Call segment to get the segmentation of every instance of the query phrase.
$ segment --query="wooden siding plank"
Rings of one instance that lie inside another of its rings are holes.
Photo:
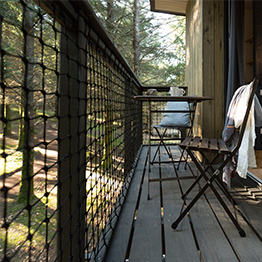
[[[215,84],[214,82],[215,74],[214,70],[215,66],[215,41],[216,43],[215,34],[215,25],[214,18],[215,1],[203,1],[202,17],[203,21],[203,81],[203,96],[209,95],[214,96],[214,92]],[[202,137],[215,137],[214,134],[215,127],[214,124],[214,115],[215,111],[214,106],[214,101],[211,103],[202,103],[203,114],[202,127]]]
[[[125,260],[126,253],[133,224],[133,219],[135,215],[136,209],[137,200],[139,195],[141,184],[143,176],[142,176],[145,163],[146,159],[147,148],[145,146],[141,152],[140,158],[137,165],[128,193],[117,225],[117,229],[115,233],[109,248],[107,257],[106,261],[111,262],[116,262]]]
[[[225,103],[224,105],[225,90],[224,86],[225,86],[225,45],[224,47],[225,41],[225,27],[224,23],[225,17],[225,7],[226,1],[221,1],[219,0],[215,2],[214,21],[215,27],[214,34],[215,32],[214,40],[215,38],[214,45],[214,77],[213,95],[215,99],[213,100],[214,110],[214,132],[215,132],[213,137],[220,138],[224,127],[225,117]]]
[[[156,262],[162,261],[162,247],[161,224],[161,218],[160,195],[160,191],[159,182],[150,182],[150,195],[151,199],[147,201],[147,196],[148,192],[147,187],[148,176],[146,175],[144,180],[140,204],[138,210],[136,219],[133,239],[129,258],[129,262],[145,261]],[[155,178],[159,177],[158,169],[156,165],[151,166],[151,173],[150,178]],[[154,155],[154,150],[152,150],[152,155]]]
[[[175,0],[177,1],[169,0],[164,0],[166,1],[160,0],[154,0],[154,10],[152,11],[159,11],[163,12],[172,13],[185,14],[186,12],[186,8],[188,0]]]

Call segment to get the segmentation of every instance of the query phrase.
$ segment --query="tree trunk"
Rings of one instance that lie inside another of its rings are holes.
[[[105,113],[105,133],[103,146],[104,150],[103,155],[103,160],[102,165],[105,169],[109,169],[112,165],[113,160],[112,157],[112,152],[113,134],[112,113],[110,105],[107,105],[107,110]]]
[[[137,74],[135,75],[139,75],[140,63],[140,58],[139,60],[140,52],[140,47],[139,30],[139,0],[134,0],[134,21],[133,25],[134,25],[133,39],[134,57],[134,72]]]
[[[10,136],[11,134],[11,129],[12,131],[11,125],[11,121],[10,121],[12,113],[11,112],[11,108],[9,104],[5,104],[5,116],[8,121],[7,122],[5,126],[5,135]]]
[[[114,0],[107,0],[107,16],[106,23],[107,31],[113,35],[114,27],[114,22],[115,18],[114,13]]]
[[[22,93],[22,111],[24,111],[23,125],[24,139],[24,144],[22,148],[23,156],[23,163],[21,179],[19,196],[18,201],[25,201],[34,197],[33,169],[34,163],[34,122],[33,120],[35,112],[34,107],[34,92],[32,92],[33,88],[33,64],[29,62],[32,62],[34,58],[34,44],[33,31],[34,33],[33,15],[31,11],[25,10],[24,18],[25,40],[25,56],[28,62],[25,63],[24,80],[24,89]]]
[[[105,132],[103,144],[104,151],[103,152],[103,160],[102,164],[103,168],[107,169],[108,170],[112,165],[113,161],[112,154],[113,132],[113,119],[112,106],[111,101],[110,94],[112,94],[111,90],[110,90],[107,97],[107,101],[105,104],[105,111],[104,115],[105,127]],[[107,0],[107,31],[111,33],[113,32],[114,28],[114,0]],[[107,76],[107,80],[106,85],[111,89],[114,87],[111,85],[112,79],[112,75],[110,71],[108,71]]]
[[[21,102],[20,113],[20,117],[21,117],[19,125],[19,133],[18,144],[18,148],[19,150],[23,148],[24,144],[24,106],[23,102]],[[21,97],[25,97],[23,96],[25,95],[21,94]],[[23,93],[23,91],[21,92]]]

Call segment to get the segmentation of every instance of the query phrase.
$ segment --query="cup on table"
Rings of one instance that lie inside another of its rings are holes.
[[[186,92],[183,88],[175,87],[170,87],[170,92],[171,96],[183,96]]]

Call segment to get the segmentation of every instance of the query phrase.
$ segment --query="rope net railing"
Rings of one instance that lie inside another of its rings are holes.
[[[1,211],[0,252],[1,261],[103,261],[130,184],[142,143],[142,108],[140,103],[133,99],[134,95],[141,94],[141,85],[99,23],[87,1],[45,1],[16,0],[12,1],[0,1],[0,142]]]

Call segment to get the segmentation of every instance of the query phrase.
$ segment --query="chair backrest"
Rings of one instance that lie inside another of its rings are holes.
[[[254,78],[251,84],[252,85],[251,88],[250,96],[248,100],[248,103],[244,118],[241,127],[239,135],[239,138],[235,147],[232,151],[234,153],[236,153],[240,147],[243,137],[246,127],[249,115],[251,108],[251,107],[254,97],[257,87],[259,81],[255,78]]]

